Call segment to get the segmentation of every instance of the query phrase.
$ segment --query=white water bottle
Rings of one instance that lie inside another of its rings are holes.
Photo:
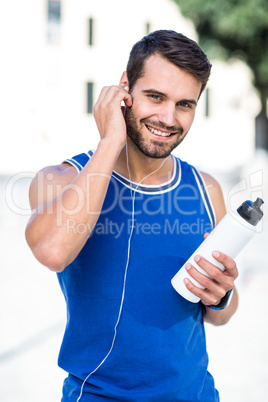
[[[171,281],[173,287],[179,294],[191,302],[197,303],[201,299],[188,290],[184,282],[184,278],[188,278],[192,283],[200,288],[204,289],[205,288],[191,277],[185,268],[186,263],[190,263],[199,271],[207,276],[209,276],[202,268],[198,266],[194,260],[194,255],[199,255],[205,258],[223,271],[225,269],[224,266],[212,257],[212,252],[215,250],[222,252],[230,257],[234,259],[242,249],[246,245],[256,232],[256,226],[263,216],[263,213],[260,207],[264,202],[260,197],[255,202],[249,201],[244,201],[236,211],[229,211],[213,230],[210,234],[201,244],[181,268]]]

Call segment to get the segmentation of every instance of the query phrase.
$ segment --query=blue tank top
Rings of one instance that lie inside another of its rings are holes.
[[[63,402],[76,401],[80,393],[82,384],[85,379],[81,401],[98,401],[102,400],[136,402],[196,401],[211,402],[219,401],[213,378],[207,370],[208,360],[201,303],[189,303],[172,288],[171,279],[201,242],[205,232],[210,232],[215,224],[215,215],[201,175],[195,168],[175,157],[173,174],[168,182],[157,186],[134,184],[114,171],[112,175],[100,217],[91,235],[76,259],[57,276],[67,304],[67,324],[59,356],[59,366],[69,373],[63,387]],[[92,151],[65,160],[81,171],[92,155]],[[135,199],[135,222],[130,245],[129,262],[127,273],[128,247],[132,218],[131,186]],[[71,220],[68,230],[85,231],[85,225],[75,226]],[[119,312],[124,288],[124,297],[121,314]],[[116,323],[120,316],[113,345]]]

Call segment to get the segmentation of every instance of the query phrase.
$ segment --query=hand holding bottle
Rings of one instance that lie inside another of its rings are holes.
[[[224,217],[173,278],[171,282],[176,291],[188,300],[196,303],[201,300],[204,293],[198,289],[208,289],[206,295],[214,294],[214,302],[209,301],[203,304],[215,304],[215,294],[219,296],[231,288],[227,289],[238,275],[236,265],[233,259],[237,255],[253,236],[256,231],[256,226],[262,218],[263,213],[259,207],[264,203],[259,197],[254,203],[250,201],[246,201],[235,211],[228,212]],[[217,266],[221,270],[215,269]]]

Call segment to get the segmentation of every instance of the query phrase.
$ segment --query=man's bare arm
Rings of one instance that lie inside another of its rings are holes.
[[[65,164],[53,167],[46,168],[39,172],[33,182],[30,189],[30,201],[33,212],[26,229],[26,239],[35,257],[44,265],[54,271],[60,272],[75,259],[87,240],[99,217],[113,170],[119,155],[126,143],[126,127],[121,105],[122,100],[129,107],[132,103],[132,97],[120,86],[104,87],[94,108],[94,115],[101,139],[93,156],[80,173],[76,173],[75,169]],[[73,226],[83,225],[87,230],[80,231],[70,230],[70,219]]]

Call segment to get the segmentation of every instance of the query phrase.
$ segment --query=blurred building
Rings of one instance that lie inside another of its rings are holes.
[[[0,6],[1,52],[0,100],[1,108],[0,128],[2,145],[2,155],[0,163],[0,173],[13,173],[37,170],[46,165],[59,163],[65,158],[91,148],[95,148],[98,141],[98,135],[92,112],[93,105],[103,85],[117,84],[125,68],[131,46],[144,35],[156,29],[173,29],[198,41],[197,35],[191,22],[182,17],[176,5],[170,0],[138,0],[134,2],[127,0],[29,0],[23,1],[15,0],[11,2],[2,2]],[[207,90],[201,98],[196,120],[190,134],[177,152],[182,158],[207,168],[225,169],[230,170],[244,163],[254,151],[254,119],[259,107],[258,101],[251,84],[252,77],[249,70],[240,61],[229,65],[215,61],[211,78]]]

